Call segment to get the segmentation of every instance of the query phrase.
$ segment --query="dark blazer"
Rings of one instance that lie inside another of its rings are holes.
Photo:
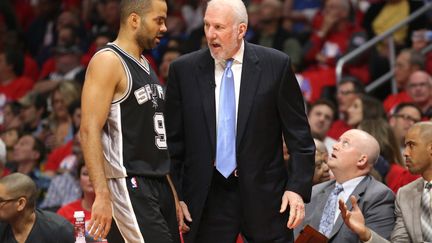
[[[394,194],[390,189],[370,176],[366,176],[357,186],[351,195],[353,195],[357,198],[359,207],[364,215],[366,224],[370,228],[383,237],[389,239],[395,222],[394,209]],[[306,207],[305,219],[302,226],[296,228],[295,235],[307,224],[318,230],[324,207],[331,192],[335,186],[335,180],[321,183],[313,187],[311,202]],[[359,242],[358,236],[349,229],[343,222],[340,213],[331,232],[329,237],[330,241],[335,243],[342,242],[346,243],[351,242],[355,243]],[[352,205],[349,199],[346,203],[349,210],[352,210]]]
[[[305,112],[303,98],[294,74],[291,69],[291,62],[287,55],[279,51],[251,44],[245,42],[237,120],[237,135],[236,139],[237,159],[237,167],[239,175],[239,191],[242,203],[242,212],[245,232],[259,239],[267,239],[273,235],[280,235],[282,231],[286,231],[288,213],[279,214],[282,195],[286,189],[297,192],[307,203],[310,199],[314,162],[315,149]],[[181,199],[185,201],[188,206],[192,216],[191,232],[187,233],[188,242],[193,242],[212,180],[216,150],[215,76],[215,62],[207,48],[180,57],[171,64],[167,86],[165,118],[169,151],[172,162],[172,175]],[[283,159],[282,142],[282,133],[290,152],[290,159],[286,167]]]

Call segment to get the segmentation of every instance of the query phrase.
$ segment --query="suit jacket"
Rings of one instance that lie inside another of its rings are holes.
[[[289,57],[285,54],[276,50],[259,46],[245,42],[237,118],[236,154],[239,177],[239,191],[242,203],[244,230],[257,239],[268,239],[286,228],[288,213],[279,214],[281,198],[285,190],[297,192],[307,202],[310,198],[314,165],[315,148],[305,113],[303,98],[292,69]],[[196,233],[212,179],[216,150],[215,68],[215,62],[207,48],[180,57],[171,64],[167,86],[165,118],[168,146],[172,163],[172,175],[181,199],[185,201],[188,206],[193,218],[191,230],[186,237],[192,242]],[[283,160],[282,143],[282,134],[290,152],[290,160],[287,167]]]
[[[394,213],[394,195],[392,191],[382,183],[377,181],[372,177],[368,175],[359,183],[352,193],[358,200],[358,204],[365,218],[366,225],[385,238],[389,239],[393,228],[395,220]],[[311,202],[306,206],[305,219],[301,227],[296,228],[295,232],[296,234],[307,224],[318,230],[324,207],[331,192],[335,186],[335,180],[331,180],[317,185],[313,187]],[[342,242],[346,243],[351,242],[359,242],[358,236],[349,229],[343,222],[340,213],[331,232],[329,238],[329,242]],[[346,203],[349,210],[353,210],[350,200]]]
[[[400,188],[396,197],[395,207],[396,223],[391,236],[391,243],[423,242],[420,219],[421,213],[421,198],[423,191],[423,178],[418,178],[418,179],[405,186]],[[389,241],[383,238],[375,232],[373,228],[371,230],[372,235],[370,243],[389,243]]]
[[[400,188],[397,194],[395,206],[396,223],[393,231],[391,237],[391,242],[423,242],[422,236],[420,219],[421,213],[421,199],[423,191],[424,183],[424,178],[418,178],[418,179]]]

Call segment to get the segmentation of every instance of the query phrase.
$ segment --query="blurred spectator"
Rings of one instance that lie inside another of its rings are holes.
[[[62,206],[80,198],[81,194],[80,186],[78,181],[79,175],[77,168],[80,166],[79,163],[83,158],[80,146],[80,142],[78,132],[72,141],[66,145],[55,150],[50,155],[46,164],[45,170],[45,174],[53,177],[52,181],[49,187],[45,198],[40,207],[54,211],[58,210]],[[69,148],[69,154],[63,154],[64,157],[60,160],[54,160],[56,155],[59,159],[61,151],[65,152]]]
[[[327,133],[335,117],[335,108],[333,104],[329,101],[325,100],[319,100],[313,104],[312,104],[308,112],[308,120],[313,138],[317,139],[325,144],[326,148],[326,151],[333,151],[332,146],[337,141],[327,136]]]
[[[36,137],[39,137],[43,131],[45,124],[43,119],[46,112],[47,107],[46,103],[46,99],[37,92],[28,92],[25,96],[21,98],[18,102],[21,106],[20,116],[22,123],[22,129],[24,133],[30,133]]]
[[[344,77],[338,85],[337,88],[336,96],[338,107],[338,114],[339,120],[334,121],[330,129],[326,135],[337,140],[343,133],[351,128],[347,123],[347,111],[354,101],[356,99],[360,96],[365,93],[364,88],[361,82],[355,78],[351,77]]]
[[[0,50],[11,49],[18,50],[24,54],[24,66],[23,70],[22,75],[29,78],[34,82],[38,81],[39,75],[39,66],[35,60],[27,51],[25,36],[21,32],[15,31],[8,31],[4,33],[0,33]]]
[[[423,71],[415,71],[410,75],[409,80],[407,86],[407,92],[413,103],[417,105],[421,109],[424,119],[428,119],[432,118],[432,80],[430,76],[427,72]]]
[[[366,35],[358,25],[351,20],[351,9],[349,0],[327,0],[323,9],[315,18],[314,28],[318,29],[311,34],[309,41],[305,47],[305,53],[304,60],[307,67],[301,74],[311,82],[312,94],[309,101],[312,102],[320,97],[322,88],[326,86],[335,86],[336,82],[335,69],[337,60],[342,56],[366,42]],[[345,67],[348,74],[354,75],[354,69],[357,77],[362,79],[363,82],[368,82],[366,61],[362,57],[355,60],[356,64]]]
[[[94,39],[86,53],[82,56],[81,61],[81,63],[85,66],[87,66],[90,61],[91,57],[104,46],[108,43],[113,41],[115,37],[113,33],[107,32],[102,32],[97,34],[94,38]]]
[[[416,105],[412,103],[399,103],[394,110],[389,119],[389,123],[392,128],[398,144],[401,152],[403,151],[405,144],[405,136],[411,126],[420,121],[421,121],[422,113],[420,109]]]
[[[2,115],[1,113],[2,126],[2,130],[6,130],[8,129],[15,128],[19,129],[21,126],[22,122],[20,116],[21,107],[18,102],[8,102],[3,108]]]
[[[0,196],[1,200],[0,215],[0,242],[39,242],[50,243],[54,242],[71,243],[75,241],[73,225],[63,218],[53,213],[36,209],[37,193],[37,188],[34,182],[26,175],[19,173],[14,173],[0,179]]]
[[[74,135],[74,127],[72,122],[72,118],[68,110],[69,105],[75,101],[80,99],[81,89],[80,85],[75,82],[71,81],[61,81],[57,87],[52,91],[50,96],[52,104],[52,111],[50,116],[48,119],[49,123],[50,133],[44,135],[45,142],[50,150],[66,143],[72,139]]]
[[[302,0],[285,0],[283,6],[283,18],[284,16],[283,26],[285,30],[290,31],[298,35],[305,35],[309,34],[312,30],[311,23],[313,18],[319,9],[321,8],[322,2],[321,0],[310,0],[306,1]]]
[[[169,67],[172,61],[173,61],[181,55],[181,53],[178,49],[174,49],[172,48],[166,50],[163,56],[162,61],[159,67],[159,79],[161,83],[161,84],[166,85],[166,82],[168,78],[168,73]]]
[[[423,6],[423,1],[395,0],[387,0],[385,1],[369,1],[371,4],[366,13],[363,20],[363,25],[370,39],[383,33],[407,17],[419,8]],[[426,25],[426,20],[423,15],[393,34],[396,45],[405,46],[410,42],[410,34],[413,30],[421,28]]]
[[[357,128],[361,122],[361,121],[369,119],[385,119],[386,115],[383,107],[380,101],[375,98],[366,95],[362,95],[354,100],[354,101],[347,111],[347,124],[353,128]]]
[[[278,0],[263,0],[258,8],[258,18],[259,20],[254,38],[249,41],[260,45],[274,48],[284,52],[289,55],[291,59],[291,63],[297,70],[301,61],[301,48],[300,44],[297,39],[293,38],[287,31],[282,28],[282,2]]]
[[[8,163],[12,161],[13,161],[13,153],[14,147],[21,135],[19,130],[16,128],[12,128],[2,132],[0,135],[0,139],[5,143],[6,149],[6,162]]]
[[[118,33],[120,20],[120,0],[107,0],[103,1],[96,1],[96,11],[95,16],[90,16],[94,19],[91,20],[92,22],[91,32],[93,36],[99,33],[103,32]]]
[[[84,80],[85,74],[85,69],[81,63],[81,57],[82,53],[78,46],[74,45],[72,46],[57,46],[55,49],[55,69],[53,72],[49,73],[47,77],[43,78],[44,80],[37,82],[34,89],[39,92],[43,94],[48,93],[54,90],[61,82],[65,81],[75,81],[80,84],[82,84]]]
[[[24,70],[24,57],[23,53],[16,49],[12,48],[5,48],[4,50],[0,50],[0,107],[4,107],[5,101],[16,100],[20,98],[25,95],[28,91],[32,89],[34,83],[31,79],[22,75]]]
[[[407,84],[410,76],[413,72],[419,70],[423,70],[424,66],[424,57],[419,52],[409,49],[403,49],[398,55],[396,59],[394,70],[394,79],[397,85],[398,93],[389,95],[384,101],[384,107],[387,113],[391,113],[392,109],[397,105],[402,102],[412,102],[405,90]]]
[[[385,1],[370,1],[371,5],[365,15],[363,21],[363,26],[367,32],[370,39],[383,33],[406,18],[423,5],[423,1],[397,0],[387,0]],[[377,45],[375,51],[370,59],[370,75],[374,80],[386,73],[389,69],[389,50],[388,43],[385,39]],[[426,19],[423,15],[396,31],[390,38],[393,38],[397,51],[402,48],[406,48],[410,46],[410,37],[413,30],[426,27]],[[383,89],[379,89],[380,93],[386,93],[383,97],[387,97],[389,89],[387,85]],[[385,105],[387,112],[392,108]]]
[[[315,156],[315,169],[313,179],[313,185],[314,185],[330,180],[330,177],[329,168],[327,164],[329,154],[324,143],[319,140],[314,138],[315,145],[316,149]]]
[[[45,156],[45,147],[43,143],[38,139],[30,135],[24,135],[19,138],[18,142],[14,146],[13,156],[14,162],[16,166],[16,172],[22,173],[29,176],[35,183],[37,187],[38,192],[37,197],[37,206],[41,203],[50,184],[50,179],[43,175],[40,170],[39,167]]]
[[[76,166],[77,162],[82,158],[82,154],[80,144],[80,139],[78,134],[81,120],[81,112],[80,101],[78,100],[71,103],[68,108],[70,116],[72,117],[72,121],[74,133],[74,139],[60,146],[52,151],[48,156],[44,169],[45,173],[53,176],[57,173],[62,173],[65,171],[69,171]]]
[[[77,200],[67,204],[61,207],[57,212],[57,213],[65,218],[72,223],[75,221],[73,216],[75,211],[84,211],[85,215],[85,219],[86,223],[91,219],[91,210],[93,203],[95,199],[95,193],[89,177],[87,169],[83,160],[77,165],[77,177],[79,180],[79,186],[82,192],[81,197]]]
[[[367,132],[377,139],[380,146],[380,155],[388,162],[390,166],[386,172],[386,174],[381,174],[385,180],[386,185],[396,194],[399,188],[415,180],[421,176],[417,175],[413,175],[406,169],[404,161],[397,141],[392,129],[386,120],[382,119],[368,119],[370,120],[365,120],[360,123],[359,128]]]
[[[415,31],[411,34],[411,38],[412,44],[411,48],[416,51],[419,52],[424,48],[431,44],[432,42],[432,31],[430,30],[425,29],[422,29]],[[432,74],[432,52],[429,51],[429,52],[425,54],[425,70],[430,74]]]

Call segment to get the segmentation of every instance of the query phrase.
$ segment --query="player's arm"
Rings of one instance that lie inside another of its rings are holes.
[[[102,143],[102,130],[108,115],[112,100],[118,95],[122,78],[125,76],[119,59],[114,53],[107,51],[98,54],[93,57],[88,67],[82,93],[82,117],[80,130],[81,142],[84,158],[96,195],[94,203],[92,207],[92,215],[90,223],[88,227],[90,234],[96,238],[100,237],[105,238],[111,226],[112,214],[112,209],[110,193],[107,184],[104,168],[105,159],[103,154]]]
[[[177,219],[180,231],[183,233],[185,233],[189,231],[191,229],[185,224],[184,219],[185,215],[184,215],[183,211],[182,206],[180,203],[175,187],[171,179],[169,174],[166,175],[166,176],[172,191],[175,202],[176,211]],[[186,216],[190,218],[190,215]]]

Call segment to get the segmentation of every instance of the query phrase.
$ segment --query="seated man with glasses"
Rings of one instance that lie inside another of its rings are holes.
[[[73,231],[73,226],[65,219],[54,213],[40,210],[35,207],[36,204],[37,192],[36,186],[32,179],[26,175],[19,173],[14,173],[0,179],[0,242],[4,243],[27,242],[55,243],[59,242],[66,243],[71,243],[75,242]]]
[[[397,141],[400,147],[401,153],[403,152],[405,136],[410,127],[421,120],[422,116],[421,110],[413,103],[401,103],[397,105],[389,119],[389,123],[395,135]]]
[[[432,78],[427,72],[419,70],[420,71],[416,71],[410,75],[409,81],[406,88],[408,94],[411,98],[414,104],[418,106],[421,110],[423,114],[423,118],[426,120],[432,119]]]

